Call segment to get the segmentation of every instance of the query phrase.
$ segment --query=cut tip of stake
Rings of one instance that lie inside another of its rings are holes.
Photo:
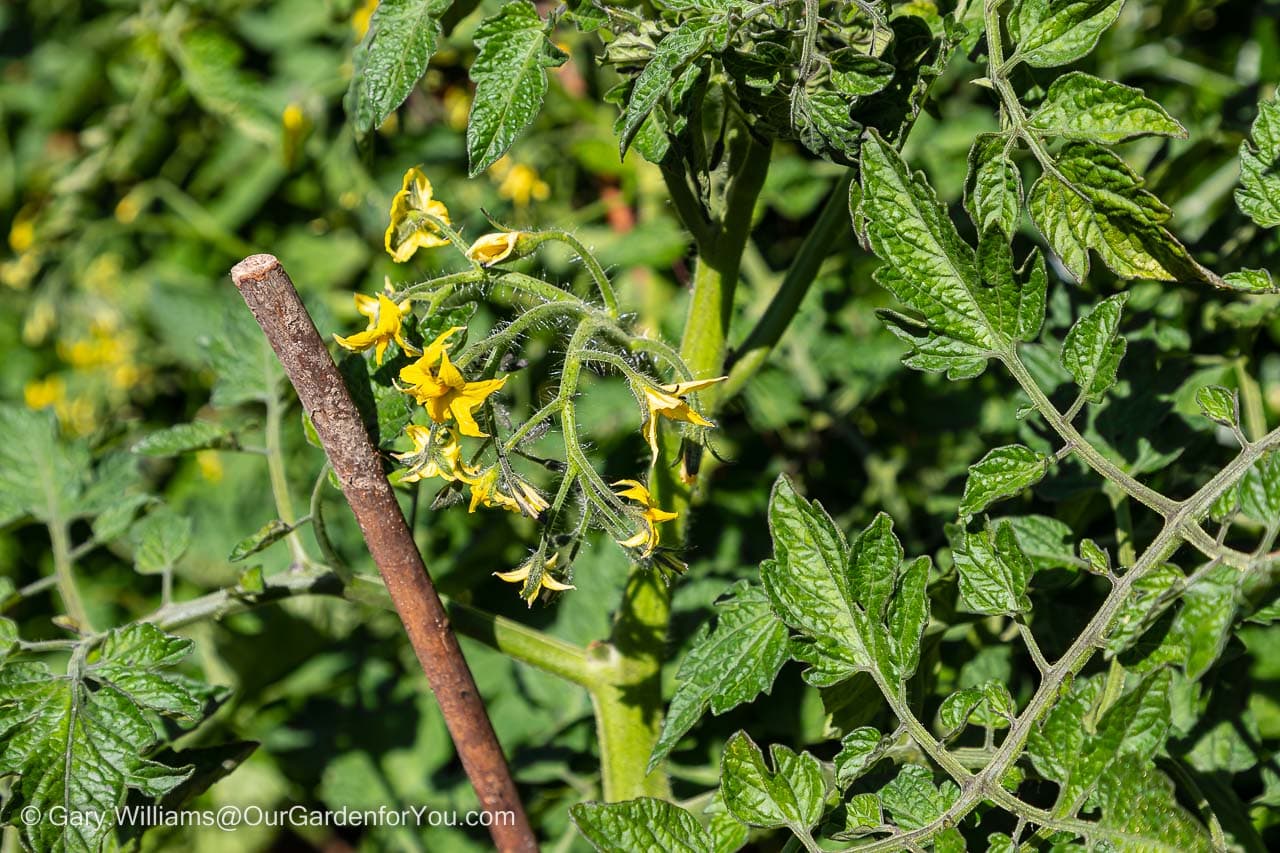
[[[238,288],[248,281],[262,281],[274,270],[280,267],[280,261],[272,254],[256,254],[247,257],[235,265],[231,271],[232,279]]]

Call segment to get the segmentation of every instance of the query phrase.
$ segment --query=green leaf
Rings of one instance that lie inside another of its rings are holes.
[[[821,767],[817,759],[807,753],[798,754],[782,745],[772,745],[770,752],[775,771],[770,771],[758,746],[743,732],[737,732],[726,745],[721,764],[721,787],[726,807],[736,818],[749,825],[766,827],[787,826],[798,834],[806,835],[822,816],[825,790]]]
[[[882,90],[892,81],[895,71],[893,66],[875,57],[864,54],[853,48],[841,48],[829,54],[831,84],[841,93],[851,96],[864,96],[873,94]]]
[[[885,263],[876,270],[876,280],[905,304],[921,314],[933,333],[949,337],[984,351],[994,352],[1001,345],[1000,336],[985,317],[979,295],[981,284],[974,250],[962,240],[922,174],[912,175],[896,150],[871,129],[862,147],[862,210],[871,247]]]
[[[1224,426],[1239,428],[1239,401],[1236,392],[1221,386],[1209,385],[1198,389],[1196,393],[1196,400],[1202,414],[1206,417]]]
[[[85,486],[85,474],[90,468],[89,451],[81,441],[67,442],[60,439],[56,421],[50,411],[32,411],[18,406],[0,405],[0,503],[7,511],[5,515],[30,515],[41,521],[67,521],[77,514]]]
[[[1073,142],[1065,145],[1055,162],[1056,174],[1046,172],[1033,184],[1028,201],[1031,218],[1072,276],[1081,282],[1090,270],[1089,250],[1095,251],[1107,266],[1120,277],[1166,281],[1204,279],[1207,274],[1163,225],[1172,216],[1170,209],[1143,187],[1141,179],[1115,153],[1093,143]]]
[[[904,681],[914,674],[918,666],[923,635],[929,623],[930,607],[927,591],[931,562],[928,557],[920,557],[911,562],[898,576],[893,598],[890,604],[887,623],[892,669],[887,672],[900,681]]]
[[[1072,376],[1087,401],[1097,403],[1102,401],[1106,393],[1115,384],[1118,368],[1126,349],[1126,340],[1118,335],[1120,320],[1128,297],[1127,293],[1120,293],[1102,301],[1073,325],[1065,338],[1060,361]]]
[[[971,687],[962,689],[951,694],[941,704],[938,711],[939,720],[944,738],[951,738],[960,732],[968,723],[972,714],[984,700],[983,692],[979,688]]]
[[[1085,538],[1080,541],[1079,546],[1080,557],[1085,563],[1091,573],[1107,576],[1113,571],[1109,553],[1092,539]]]
[[[1036,770],[1041,776],[1064,785],[1070,777],[1072,769],[1078,759],[1088,732],[1084,721],[1101,694],[1102,681],[1098,678],[1081,678],[1071,683],[1060,692],[1058,699],[1039,725],[1033,728],[1028,737],[1026,752]]]
[[[677,853],[710,853],[712,846],[706,832],[693,815],[677,805],[656,798],[640,798],[616,803],[584,802],[570,807],[570,815],[581,833],[600,853],[622,853],[640,850],[662,850]]]
[[[96,853],[112,826],[111,816],[130,788],[149,798],[159,797],[186,779],[192,768],[172,768],[144,758],[159,741],[151,714],[188,722],[199,719],[204,705],[188,688],[188,682],[166,672],[189,654],[192,642],[165,634],[150,623],[138,623],[108,632],[98,653],[87,661],[73,661],[65,676],[56,674],[42,663],[6,662],[0,669],[0,775],[13,776],[12,803],[36,807],[46,818],[21,828],[24,840],[31,849]],[[60,808],[67,813],[97,812],[109,818],[101,822],[52,821]]]
[[[952,545],[954,561],[959,574],[960,608],[968,612],[995,615],[1022,612],[1031,607],[1024,591],[1035,568],[1019,546],[1011,525],[1006,522],[989,526],[976,534],[958,530]]]
[[[871,768],[884,753],[890,743],[876,728],[865,726],[852,730],[841,739],[841,749],[834,759],[837,785],[842,789],[846,788],[860,776]]]
[[[1133,644],[1150,625],[1153,608],[1167,600],[1171,588],[1184,580],[1181,571],[1169,564],[1160,564],[1135,581],[1129,593],[1113,621],[1112,628],[1107,637],[1107,651],[1112,655],[1118,655]]]
[[[1123,0],[1023,0],[1010,23],[1012,33],[1017,44],[1015,56],[1033,67],[1044,68],[1070,63],[1088,54],[1095,46],[1099,37],[1117,18],[1123,5]]]
[[[136,570],[143,574],[157,574],[169,569],[183,556],[191,543],[192,523],[190,518],[178,514],[165,505],[153,510],[133,526],[131,533],[135,548],[134,559]]]
[[[1242,292],[1257,294],[1271,294],[1280,293],[1280,286],[1276,285],[1269,271],[1260,269],[1244,269],[1237,272],[1229,273],[1223,276],[1223,283],[1227,288]]]
[[[1028,557],[1036,570],[1064,568],[1073,569],[1080,565],[1068,540],[1073,534],[1071,527],[1056,519],[1038,515],[1008,518],[1003,520],[1011,525],[1020,548]]]
[[[226,314],[220,328],[211,339],[205,342],[212,371],[215,378],[211,399],[214,406],[230,406],[253,402],[260,403],[272,398],[283,377],[283,371],[263,332],[247,310],[232,310]]]
[[[1038,337],[1045,315],[1048,278],[1043,256],[1037,248],[1024,265],[1025,275],[1015,271],[1011,245],[1007,236],[996,228],[982,234],[979,244],[978,257],[984,287],[979,292],[984,312],[994,328],[1007,341],[1033,341]]]
[[[1263,524],[1273,524],[1280,515],[1280,452],[1272,450],[1265,454],[1255,462],[1242,478],[1240,484],[1240,501],[1242,510],[1253,519]]]
[[[1108,840],[1107,848],[1122,853],[1147,853],[1152,850],[1188,851],[1213,849],[1214,844],[1205,828],[1178,802],[1173,783],[1149,761],[1135,755],[1124,755],[1112,765],[1098,787],[1096,798],[1101,807],[1100,836]],[[1117,834],[1108,838],[1107,830]]]
[[[1171,676],[1169,669],[1161,669],[1145,678],[1135,687],[1124,694],[1106,712],[1098,722],[1096,732],[1086,737],[1063,789],[1062,796],[1068,802],[1080,802],[1095,789],[1101,779],[1119,758],[1131,756],[1141,761],[1150,761],[1163,745],[1169,731],[1170,715],[1168,696]]]
[[[949,379],[956,380],[973,378],[982,374],[990,357],[989,350],[934,333],[927,326],[913,319],[886,309],[878,309],[876,313],[891,333],[912,349],[902,362],[909,367],[922,371],[945,373]]]
[[[370,20],[369,29],[352,55],[353,72],[345,103],[348,116],[358,134],[367,133],[377,127],[406,100],[426,71],[441,34],[440,18],[452,4],[452,0],[381,0]]]
[[[1187,138],[1186,129],[1169,115],[1158,103],[1146,97],[1141,90],[1079,72],[1072,72],[1056,79],[1051,85],[1046,98],[1030,117],[1031,126],[1047,135],[1077,140],[1087,140],[1109,144],[1147,135]]]
[[[979,134],[970,150],[968,179],[966,183],[965,206],[980,235],[996,228],[1008,237],[1016,231],[1021,214],[1023,188],[1020,171],[1009,156],[1011,140],[1009,136],[1002,134]]]
[[[171,456],[192,451],[205,449],[235,447],[235,442],[229,431],[219,425],[204,420],[185,424],[180,424],[154,432],[135,443],[131,449],[133,453],[145,456],[156,457]]]
[[[906,830],[918,829],[929,824],[939,817],[955,802],[959,795],[959,789],[948,779],[940,788],[934,784],[932,771],[913,763],[902,766],[897,776],[878,791],[883,807],[889,811],[900,828]]]
[[[260,552],[289,534],[294,528],[278,519],[273,519],[265,524],[252,534],[236,543],[229,556],[230,562],[239,562],[256,553]]]
[[[705,18],[697,17],[685,21],[665,35],[658,44],[651,58],[637,77],[629,96],[620,133],[620,155],[624,156],[645,120],[663,98],[672,88],[677,76],[691,63],[706,51],[714,31],[711,21]]]
[[[694,639],[690,650],[681,663],[676,678],[677,687],[649,761],[650,772],[658,765],[709,708],[718,715],[769,691],[778,672],[788,658],[788,628],[770,610],[768,599],[760,588],[743,581],[732,586],[725,600],[719,602],[717,623],[714,631],[706,624]]]
[[[1051,459],[1022,445],[1010,445],[992,449],[980,460],[968,468],[969,472],[959,510],[962,516],[969,517],[982,511],[998,500],[1016,495],[1043,479],[1048,470]]]
[[[792,120],[800,140],[812,153],[832,159],[832,153],[849,160],[856,159],[861,125],[851,118],[852,101],[848,95],[827,88],[797,88],[792,103]]]
[[[1183,593],[1182,606],[1175,618],[1171,632],[1185,650],[1184,667],[1188,679],[1196,680],[1204,675],[1221,654],[1230,638],[1237,607],[1236,595],[1238,575],[1237,570],[1229,566],[1219,565],[1209,571]]]
[[[533,4],[527,0],[517,0],[505,4],[498,13],[482,21],[475,34],[478,54],[469,72],[476,86],[467,127],[467,146],[470,176],[474,177],[497,161],[510,147],[521,132],[532,123],[540,110],[548,87],[546,69],[560,66],[568,57],[549,40],[546,25]]]
[[[1280,225],[1280,142],[1280,102],[1259,102],[1259,113],[1252,127],[1250,139],[1243,142],[1240,149],[1241,183],[1235,194],[1237,204],[1242,211],[1261,227],[1272,228]]]
[[[846,802],[846,828],[844,834],[851,836],[859,835],[881,826],[884,821],[880,800],[876,794],[863,792],[855,795]]]

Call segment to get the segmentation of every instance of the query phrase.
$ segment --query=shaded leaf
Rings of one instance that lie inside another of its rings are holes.
[[[352,56],[353,73],[345,101],[347,115],[358,133],[367,133],[377,127],[406,100],[426,71],[441,34],[440,18],[452,4],[452,0],[381,0],[371,18],[367,32]]]

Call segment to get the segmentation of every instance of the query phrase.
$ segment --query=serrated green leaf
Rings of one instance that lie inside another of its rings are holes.
[[[1072,72],[1054,80],[1045,99],[1030,117],[1031,126],[1047,135],[1076,140],[1086,140],[1109,144],[1147,135],[1152,135],[1186,138],[1186,129],[1169,115],[1158,103],[1146,97],[1142,90],[1079,72]]]
[[[370,19],[369,28],[352,57],[353,72],[345,103],[347,115],[358,133],[367,133],[377,127],[406,100],[426,71],[441,34],[440,18],[452,4],[452,0],[381,0]]]
[[[1090,572],[1101,575],[1111,575],[1111,560],[1108,552],[1091,539],[1086,538],[1081,540],[1079,545],[1080,557],[1086,564]]]
[[[713,794],[711,801],[703,811],[706,821],[706,829],[711,842],[711,853],[736,853],[746,845],[750,834],[749,827],[730,814],[724,805],[722,793],[717,789]]]
[[[884,821],[883,814],[879,797],[872,793],[859,793],[850,798],[846,803],[846,833],[852,835],[860,834],[882,825]]]
[[[966,183],[965,206],[980,235],[996,228],[1008,237],[1016,231],[1021,214],[1023,188],[1020,171],[1009,156],[1010,137],[1002,134],[979,134],[970,150],[968,179]]]
[[[926,768],[915,764],[907,764],[902,766],[897,776],[879,790],[879,796],[884,808],[888,810],[900,828],[906,830],[918,829],[927,825],[943,814],[959,797],[959,789],[949,780],[944,782],[940,788],[934,783],[932,772]]]
[[[1000,345],[999,336],[984,315],[978,295],[981,285],[974,249],[963,241],[921,174],[912,175],[898,153],[872,128],[862,146],[862,209],[872,250],[884,262],[875,273],[878,282],[908,306],[920,313],[933,333],[947,336],[984,351],[995,351]]]
[[[252,402],[263,402],[273,396],[284,375],[279,362],[261,329],[247,310],[232,310],[225,315],[220,329],[205,343],[215,379],[210,401],[217,406],[231,406]]]
[[[876,313],[891,333],[912,349],[902,360],[906,366],[922,371],[944,373],[952,380],[973,378],[982,374],[990,357],[988,350],[948,337],[938,335],[913,319],[882,308]]]
[[[1127,293],[1120,293],[1102,301],[1073,325],[1065,338],[1061,356],[1061,364],[1072,376],[1086,400],[1096,403],[1102,401],[1107,391],[1115,384],[1118,368],[1126,349],[1126,340],[1118,335],[1123,309],[1128,297]]]
[[[1017,44],[1014,56],[1034,67],[1044,68],[1070,63],[1088,54],[1096,44],[1099,37],[1117,18],[1123,5],[1123,0],[1023,0],[1011,21],[1011,29]]]
[[[0,775],[16,777],[12,789],[13,802],[38,808],[45,818],[20,829],[27,846],[39,850],[96,853],[113,824],[111,818],[129,788],[150,798],[159,797],[186,779],[192,767],[172,768],[144,758],[159,740],[149,713],[189,722],[198,719],[204,705],[181,680],[166,671],[190,653],[191,641],[167,635],[147,622],[109,631],[96,655],[72,665],[66,675],[57,675],[42,663],[6,662],[0,668]],[[63,814],[95,812],[108,818],[102,821],[54,821],[61,808]]]
[[[143,574],[157,574],[169,569],[183,556],[191,543],[192,523],[190,518],[178,514],[167,507],[162,506],[153,510],[133,526],[131,533],[134,545],[134,561],[136,570]]]
[[[710,20],[699,16],[685,21],[665,35],[658,44],[652,57],[639,74],[631,90],[626,106],[620,134],[620,155],[624,157],[642,124],[671,88],[677,76],[708,48],[714,29]]]
[[[930,608],[927,590],[931,561],[928,557],[920,557],[910,563],[899,575],[887,618],[890,657],[893,665],[891,672],[899,681],[904,681],[914,674],[919,663],[922,639],[930,617]]]
[[[1243,142],[1240,149],[1241,183],[1235,194],[1237,204],[1242,211],[1262,227],[1273,228],[1280,224],[1280,161],[1280,102],[1259,102],[1259,113],[1252,127],[1250,139]]]
[[[1021,445],[1008,445],[991,450],[980,460],[970,467],[959,510],[961,515],[968,517],[979,513],[996,501],[1016,495],[1039,482],[1047,472],[1052,459]]]
[[[1004,682],[994,679],[987,679],[976,686],[982,700],[971,713],[970,720],[975,723],[990,728],[1007,728],[1016,714],[1016,705]]]
[[[0,617],[0,666],[18,644],[19,636],[17,625],[13,620],[5,617]],[[12,593],[12,589],[0,590],[0,604]]]
[[[293,530],[291,526],[278,519],[273,519],[265,524],[252,534],[236,543],[231,552],[228,559],[232,562],[239,562],[254,554],[259,552],[285,537]]]
[[[799,139],[804,146],[816,155],[838,160],[842,158],[852,160],[856,158],[861,125],[851,118],[852,101],[850,96],[825,88],[798,88],[792,101],[792,121]]]
[[[1090,270],[1089,251],[1095,251],[1107,266],[1120,277],[1167,281],[1205,279],[1206,273],[1164,226],[1171,216],[1170,210],[1145,188],[1126,163],[1106,148],[1091,143],[1073,142],[1065,145],[1054,163],[1057,174],[1045,173],[1033,185],[1027,202],[1032,220],[1073,277],[1081,282]]]
[[[961,530],[952,544],[954,561],[959,575],[960,607],[966,611],[991,615],[1008,614],[1025,611],[1030,606],[1025,594],[1027,584],[1034,571],[1034,566],[1020,548],[1012,527],[1007,522],[989,526],[977,533],[968,533]]]
[[[138,510],[153,500],[151,496],[140,494],[123,496],[111,507],[99,514],[92,522],[93,539],[103,543],[110,542],[122,536],[130,527]]]
[[[470,176],[474,177],[497,161],[510,147],[521,132],[531,124],[541,108],[548,86],[547,69],[560,66],[568,57],[548,39],[547,26],[529,0],[515,0],[505,4],[498,13],[482,21],[475,34],[478,55],[469,71],[476,88],[467,127],[467,146]]]
[[[842,789],[846,788],[860,776],[871,768],[884,752],[889,744],[877,729],[865,725],[849,732],[841,740],[841,749],[834,759],[837,785]]]
[[[41,521],[69,519],[75,515],[85,488],[85,474],[90,468],[89,453],[83,442],[61,440],[52,412],[32,410],[3,404],[0,408],[0,501],[9,511],[6,515],[28,514]]]
[[[228,430],[221,426],[207,421],[199,421],[191,423],[180,424],[151,433],[134,444],[130,451],[136,454],[153,457],[171,456],[191,451],[214,448],[222,448],[234,446],[234,440]]]
[[[985,314],[992,326],[1007,341],[1034,341],[1038,336],[1045,317],[1048,278],[1043,256],[1037,248],[1024,266],[1025,274],[1015,271],[1012,250],[1008,237],[997,228],[982,234],[979,244],[978,257],[983,287],[978,293]]]
[[[1182,572],[1170,564],[1160,564],[1135,581],[1128,595],[1112,622],[1112,627],[1107,638],[1107,651],[1112,655],[1117,655],[1132,645],[1149,625],[1152,607],[1165,599],[1171,587],[1183,580]]]
[[[1199,388],[1196,393],[1196,400],[1202,414],[1207,418],[1227,427],[1239,427],[1239,402],[1235,391],[1221,386],[1210,385]]]
[[[1028,737],[1026,751],[1036,771],[1045,778],[1063,784],[1067,783],[1088,733],[1084,721],[1101,694],[1101,680],[1097,678],[1082,678],[1076,680],[1060,693],[1058,699],[1039,725],[1033,728]]]
[[[964,837],[956,827],[946,827],[937,833],[933,839],[933,853],[966,853],[967,849]]]
[[[1068,540],[1072,535],[1072,529],[1060,520],[1044,516],[1031,515],[1001,519],[1012,526],[1020,548],[1028,556],[1036,570],[1078,567],[1079,563]]]
[[[1223,279],[1224,284],[1230,289],[1242,292],[1257,294],[1271,294],[1280,293],[1280,287],[1274,281],[1270,272],[1262,269],[1244,269],[1239,271],[1226,274]]]
[[[743,732],[738,732],[727,742],[721,764],[721,789],[726,807],[736,818],[750,825],[767,827],[786,826],[799,834],[806,834],[822,817],[825,791],[821,768],[818,760],[808,753],[798,754],[782,745],[772,745],[770,752],[775,771],[769,770],[759,747]]]
[[[639,850],[662,850],[677,853],[710,853],[712,846],[706,832],[694,816],[683,808],[663,800],[645,797],[617,803],[586,802],[571,806],[570,815],[581,833],[600,853],[622,853]]]
[[[717,623],[714,631],[706,624],[695,638],[677,673],[676,687],[660,734],[649,760],[650,772],[658,765],[709,708],[718,715],[769,691],[778,672],[788,658],[787,626],[774,615],[762,590],[743,581],[731,588],[726,599],[719,602]]]

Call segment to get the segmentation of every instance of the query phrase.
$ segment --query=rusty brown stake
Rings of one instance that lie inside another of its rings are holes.
[[[536,851],[537,844],[489,717],[439,598],[356,407],[322,339],[279,260],[270,254],[250,255],[231,270],[233,280],[276,353],[311,420],[357,520],[430,685],[482,808],[492,814],[491,834],[499,851]]]

